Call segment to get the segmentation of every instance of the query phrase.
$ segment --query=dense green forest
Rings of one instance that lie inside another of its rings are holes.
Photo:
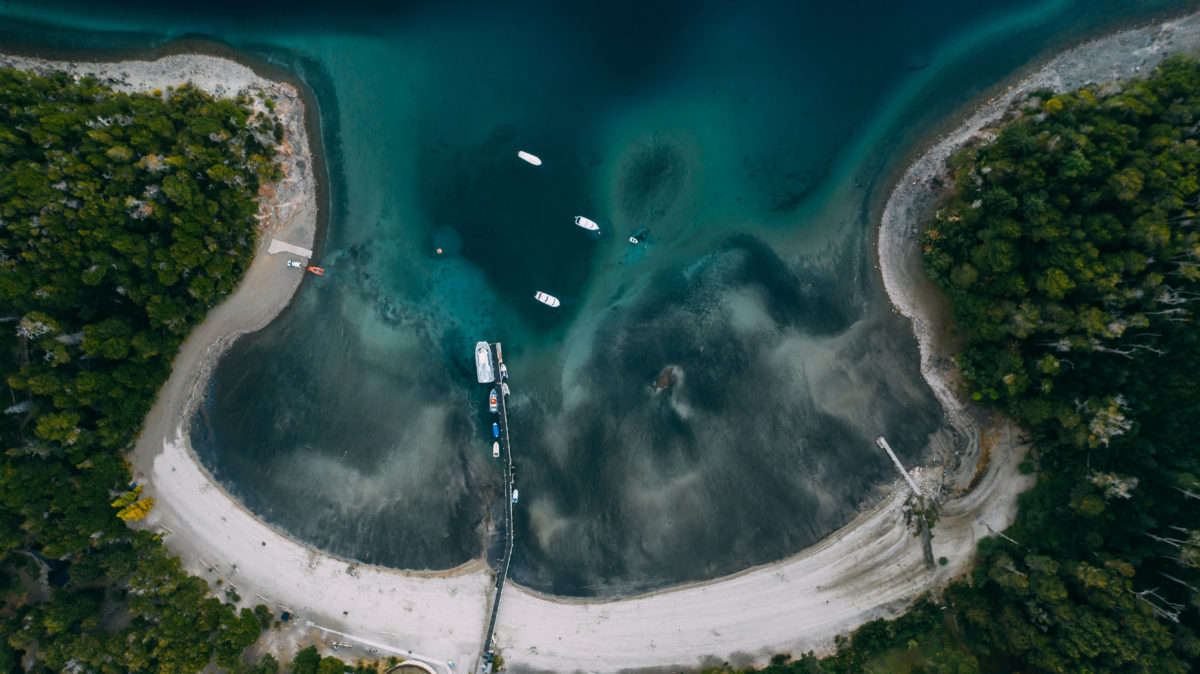
[[[779,660],[764,672],[919,671],[1184,672],[1200,663],[1200,327],[1196,319],[1200,307],[1200,64],[1173,56],[1142,81],[1063,94],[1038,91],[992,139],[965,150],[953,160],[954,190],[923,234],[926,270],[953,301],[955,322],[967,338],[958,359],[974,397],[1009,414],[1030,432],[1035,449],[1026,466],[1038,470],[1037,486],[1021,497],[1017,522],[1001,536],[980,542],[977,569],[938,598],[945,611],[934,612],[926,600],[898,621],[874,621],[843,642],[836,658]]]
[[[1033,437],[1037,486],[1021,498],[1017,522],[1002,537],[983,540],[974,573],[896,621],[874,621],[843,641],[833,659],[778,658],[770,672],[930,671],[1185,672],[1200,660],[1200,454],[1192,443],[1200,432],[1200,286],[1200,64],[1173,57],[1146,79],[1118,87],[1031,96],[1018,119],[954,159],[955,190],[924,233],[927,272],[949,295],[966,342],[958,359],[975,398],[1011,414]],[[239,101],[215,100],[187,86],[157,95],[125,95],[90,81],[0,71],[0,360],[9,395],[0,424],[5,449],[0,475],[0,671],[16,670],[25,656],[37,671],[198,671],[212,663],[236,671],[277,671],[274,659],[244,666],[241,653],[273,619],[265,606],[254,613],[209,596],[207,582],[184,574],[153,535],[124,525],[150,506],[130,485],[127,452],[183,338],[210,306],[229,293],[254,254],[257,187],[273,177],[274,123]],[[337,671],[339,663],[306,649],[293,665],[297,671]],[[49,567],[49,592],[37,581]]]
[[[137,519],[153,504],[130,488],[130,470],[125,457],[183,339],[210,307],[232,291],[255,252],[258,185],[276,178],[274,120],[251,111],[246,100],[217,100],[189,86],[152,94],[129,95],[62,74],[44,77],[0,69],[0,366],[7,389],[0,429],[4,451],[0,466],[0,634],[0,672],[17,670],[23,657],[38,671],[120,672],[198,671],[212,663],[238,670],[244,650],[272,620],[266,606],[253,612],[209,596],[207,581],[184,574],[153,533],[129,528],[121,519]],[[268,660],[257,671],[274,671],[278,663]]]
[[[1177,56],[1146,78],[1113,90],[1038,95],[1034,106],[990,142],[964,153],[957,161],[954,195],[925,233],[926,269],[952,299],[957,324],[969,335],[958,361],[979,397],[994,402],[1033,434],[1039,478],[1036,487],[1022,497],[1017,523],[1006,533],[1014,542],[990,538],[982,544],[972,592],[957,595],[968,631],[983,653],[999,652],[1029,666],[1054,671],[1181,671],[1200,656],[1200,591],[1200,451],[1200,325],[1194,321],[1200,302],[1200,64]]]

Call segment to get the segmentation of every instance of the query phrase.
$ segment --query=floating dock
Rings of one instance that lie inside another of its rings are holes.
[[[514,494],[515,490],[512,468],[512,455],[506,404],[509,391],[507,383],[503,382],[501,377],[495,375],[496,367],[491,367],[493,375],[491,382],[483,382],[482,377],[483,372],[479,372],[481,383],[493,383],[497,385],[498,395],[498,416],[500,453],[505,487],[504,510],[504,529],[505,535],[504,546],[499,568],[496,575],[493,605],[485,637],[479,670],[483,674],[489,674],[492,670],[495,627],[503,591],[510,565],[514,544],[513,518]],[[487,346],[490,363],[503,363],[500,343],[489,344],[481,342]]]

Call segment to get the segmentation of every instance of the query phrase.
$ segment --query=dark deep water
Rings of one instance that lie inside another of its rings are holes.
[[[191,437],[206,467],[254,511],[302,540],[347,557],[406,568],[447,568],[481,555],[501,483],[492,455],[485,387],[475,383],[471,347],[478,339],[501,340],[512,377],[510,412],[519,486],[513,578],[536,589],[563,594],[614,595],[727,573],[794,553],[846,522],[895,475],[871,440],[883,432],[907,462],[927,459],[943,431],[940,409],[919,375],[912,331],[890,310],[874,269],[868,208],[885,187],[886,169],[946,115],[1030,59],[1111,24],[1180,3],[1096,1],[675,3],[404,3],[391,9],[360,3],[211,2],[173,8],[161,3],[11,2],[0,7],[0,45],[23,50],[147,48],[186,36],[212,39],[298,74],[312,88],[320,109],[333,204],[318,259],[328,274],[307,280],[290,308],[266,330],[240,340],[218,367]],[[599,221],[603,235],[594,239],[570,222],[579,213]],[[553,311],[532,300],[535,289],[558,295],[564,305]],[[538,169],[515,159],[520,148],[546,160]],[[648,227],[649,243],[632,248],[625,237]],[[656,393],[652,384],[669,367],[672,386]]]

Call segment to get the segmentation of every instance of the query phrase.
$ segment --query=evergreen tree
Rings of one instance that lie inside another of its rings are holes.
[[[121,520],[142,517],[153,503],[129,488],[130,472],[125,457],[183,339],[211,306],[231,292],[253,257],[257,242],[255,213],[259,185],[276,178],[274,122],[240,101],[215,99],[187,85],[160,95],[118,93],[92,80],[0,70],[0,285],[0,366],[12,403],[0,418],[0,580],[0,621],[8,638],[0,646],[0,671],[8,671],[24,652],[35,652],[38,669],[109,672],[200,671],[212,663],[233,669],[262,628],[259,618],[208,596],[207,582],[185,575],[152,534],[128,529]],[[37,558],[67,565],[49,601],[32,602],[17,579],[27,560]],[[127,612],[123,627],[103,625],[102,612]]]

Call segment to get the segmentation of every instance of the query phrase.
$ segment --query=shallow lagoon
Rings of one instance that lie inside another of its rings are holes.
[[[728,573],[800,550],[848,520],[894,477],[871,438],[884,432],[907,462],[929,459],[942,415],[918,374],[915,341],[885,301],[873,266],[869,210],[893,165],[937,119],[1022,62],[1120,16],[1119,2],[990,2],[986,9],[939,1],[912,6],[689,3],[686,10],[605,3],[568,10],[551,3],[501,11],[486,4],[406,5],[404,9],[271,7],[188,10],[59,10],[14,1],[0,15],[0,33],[59,47],[149,47],[192,32],[217,37],[254,56],[292,68],[312,87],[321,109],[333,204],[318,261],[328,273],[306,281],[292,306],[270,328],[239,341],[221,363],[192,433],[204,465],[251,509],[299,538],[340,555],[405,568],[448,568],[478,556],[493,538],[492,509],[502,491],[488,436],[487,388],[474,382],[471,346],[479,339],[500,340],[512,378],[510,414],[521,496],[512,576],[520,583],[557,593],[612,595]],[[578,213],[601,222],[599,239],[570,223]],[[55,21],[92,32],[16,23],[14,17]],[[515,158],[518,148],[538,153],[546,162],[536,169]],[[537,289],[564,300],[556,311],[532,300]],[[642,226],[651,232],[646,245],[630,246],[625,237]]]

